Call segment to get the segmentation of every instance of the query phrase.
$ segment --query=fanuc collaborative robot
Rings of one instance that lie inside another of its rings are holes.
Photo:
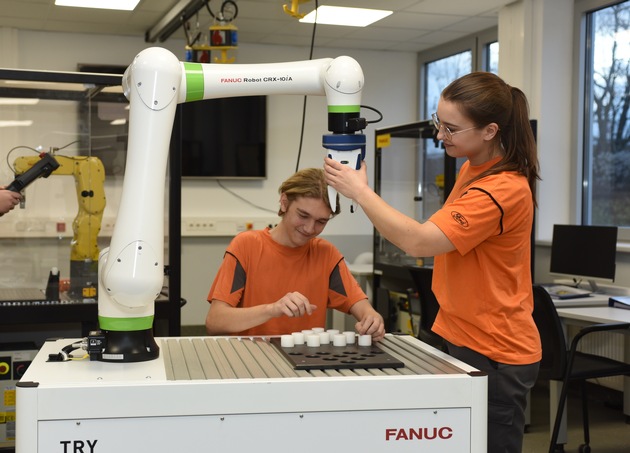
[[[158,358],[159,349],[153,337],[154,302],[163,285],[164,249],[163,215],[165,180],[170,137],[177,104],[215,98],[255,95],[286,94],[325,95],[328,103],[328,128],[331,133],[323,136],[323,145],[329,156],[358,169],[365,152],[365,136],[360,132],[367,124],[360,116],[360,102],[364,79],[361,68],[355,60],[347,56],[283,63],[222,65],[180,62],[171,52],[154,46],[139,53],[123,75],[123,90],[130,103],[127,161],[121,202],[110,245],[99,254],[98,318],[101,331],[90,335],[85,346],[92,359],[113,362],[135,362]],[[336,200],[334,189],[330,188],[330,200]]]
[[[154,301],[163,284],[163,222],[164,190],[169,140],[177,103],[211,98],[263,94],[306,94],[327,96],[329,133],[322,141],[328,155],[355,168],[364,156],[363,121],[359,116],[363,74],[357,62],[347,57],[287,63],[251,65],[209,65],[179,62],[170,52],[154,47],[140,53],[124,75],[123,87],[130,102],[129,145],[121,203],[110,247],[100,253],[98,313],[101,330],[67,346],[69,339],[47,340],[16,387],[16,453],[140,451],[165,452],[180,451],[260,451],[316,453],[324,449],[394,453],[422,451],[427,453],[458,452],[481,453],[487,450],[487,375],[410,336],[389,333],[375,345],[360,345],[352,334],[346,345],[325,344],[287,345],[276,337],[200,337],[152,338]],[[72,351],[79,342],[88,349],[90,360]]]

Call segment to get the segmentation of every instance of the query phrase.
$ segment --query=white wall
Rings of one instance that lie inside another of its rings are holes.
[[[538,119],[538,132],[537,137],[541,176],[538,186],[538,217],[536,238],[550,241],[553,223],[571,223],[571,214],[575,215],[575,209],[571,209],[572,177],[576,172],[572,164],[577,160],[570,138],[573,102],[572,97],[572,81],[574,77],[572,60],[573,48],[573,0],[523,0],[504,7],[499,14],[499,40],[500,44],[499,75],[509,83],[522,89],[529,99],[531,118]]]
[[[138,38],[104,35],[82,35],[6,29],[1,29],[0,66],[53,71],[76,71],[77,64],[128,65],[139,51],[150,46]],[[381,110],[384,120],[365,129],[367,144],[367,164],[373,166],[374,129],[418,120],[417,115],[417,70],[415,53],[339,49],[316,49],[313,58],[334,57],[346,54],[356,59],[363,69],[365,80],[362,103]],[[300,136],[303,96],[270,96],[268,100],[268,178],[263,181],[223,181],[224,185],[255,204],[276,211],[278,204],[277,188],[295,169]],[[203,324],[207,308],[206,295],[230,237],[184,237],[182,247],[182,295],[188,302],[182,313],[182,325]],[[269,217],[269,213],[258,210],[221,189],[215,181],[187,181],[182,184],[182,217],[235,217],[244,218]],[[342,200],[343,213],[327,226],[324,236],[334,242],[351,261],[360,252],[371,249],[372,225],[361,211],[350,215],[348,200]],[[322,134],[328,133],[326,102],[324,97],[310,96],[307,101],[306,125],[300,167],[321,166],[323,162]],[[236,54],[238,63],[267,63],[308,59],[308,49],[290,46],[270,46],[241,43]],[[74,191],[63,185],[58,191],[68,198],[62,205],[65,212],[58,215],[72,218],[75,214],[76,204]],[[108,205],[104,217],[116,215],[120,184],[108,185]],[[184,41],[171,40],[161,44],[183,60]],[[369,120],[377,118],[373,112],[365,109],[364,116]],[[50,209],[51,203],[42,203],[40,210]],[[42,213],[30,210],[28,216],[37,216]],[[37,203],[30,203],[31,209],[37,210]],[[47,180],[45,184],[63,184]]]
[[[18,68],[66,71],[75,71],[78,63],[112,65],[128,65],[139,51],[148,46],[142,39],[104,35],[82,35],[28,31],[19,30],[17,34],[15,55],[1,55],[0,66],[7,66],[3,61],[15,59]],[[384,115],[383,121],[367,128],[365,132],[369,150],[373,150],[373,129],[417,120],[416,115],[416,55],[412,53],[359,51],[344,49],[316,49],[314,58],[333,57],[350,54],[362,67],[365,77],[363,103],[379,109]],[[277,208],[277,186],[295,170],[299,142],[303,100],[303,96],[270,96],[268,110],[268,179],[264,181],[230,182],[223,183],[252,202],[272,210]],[[224,192],[215,181],[183,181],[182,216],[267,216],[264,212],[257,212],[249,205]],[[321,166],[324,152],[321,146],[322,134],[327,133],[326,97],[310,96],[308,102],[305,133],[300,167]],[[308,58],[308,49],[288,46],[268,46],[242,43],[237,52],[237,63],[256,63],[304,60]],[[327,229],[326,234],[344,234],[349,229],[360,234],[371,234],[372,227],[363,214],[339,216]],[[172,40],[161,45],[183,58],[184,41]],[[377,116],[368,110],[363,112],[369,120]],[[368,151],[367,162],[371,167],[374,154]],[[42,42],[46,42],[46,48],[58,51],[42,51]],[[390,68],[396,68],[395,79]]]

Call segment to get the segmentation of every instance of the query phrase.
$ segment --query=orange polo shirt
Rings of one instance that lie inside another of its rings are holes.
[[[530,260],[531,231],[533,220],[533,205],[531,193],[526,177],[513,172],[507,172],[485,177],[464,188],[464,183],[494,165],[498,158],[479,166],[471,166],[469,162],[464,163],[453,190],[442,208],[429,219],[449,238],[457,250],[435,257],[432,288],[440,304],[440,310],[432,330],[455,345],[469,348],[501,363],[519,365],[535,363],[541,359],[542,353],[539,333],[532,317],[533,299]]]

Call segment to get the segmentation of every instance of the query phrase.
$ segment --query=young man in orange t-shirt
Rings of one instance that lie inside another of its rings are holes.
[[[310,168],[299,171],[281,185],[279,214],[282,218],[276,227],[244,232],[237,235],[226,250],[223,262],[210,289],[208,300],[211,304],[206,319],[206,328],[209,335],[225,334],[249,336],[280,335],[326,325],[326,308],[333,308],[352,315],[357,319],[356,329],[359,334],[372,335],[374,340],[381,340],[385,333],[383,319],[373,308],[349,270],[341,253],[330,242],[317,237],[335,213],[331,210],[322,169]]]

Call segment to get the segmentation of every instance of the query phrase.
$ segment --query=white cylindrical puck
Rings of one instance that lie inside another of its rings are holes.
[[[371,346],[372,340],[372,339],[371,335],[360,335],[358,339],[358,345],[361,346]]]
[[[340,333],[341,332],[337,329],[328,329],[327,331],[331,336],[332,338],[335,335]]]
[[[303,345],[305,341],[305,337],[303,333],[301,332],[293,332],[292,335],[294,342],[295,345]]]
[[[302,330],[302,333],[306,336],[313,334],[315,332],[312,330]]]
[[[349,344],[354,344],[356,335],[355,332],[351,331],[344,331],[343,333],[346,337],[346,343]]]
[[[331,337],[329,333],[327,332],[322,332],[318,334],[320,339],[320,343],[323,344],[330,344],[331,340]]]
[[[333,345],[337,347],[344,347],[347,345],[346,336],[347,335],[341,334],[337,334],[333,336]]]
[[[294,339],[292,335],[288,334],[286,335],[282,335],[281,338],[281,346],[284,347],[289,348],[294,347]]]
[[[313,327],[312,330],[314,333],[320,333],[325,331],[326,330],[322,327]]]
[[[306,336],[306,342],[307,346],[312,347],[319,347],[320,345],[320,338],[319,334],[311,334]]]

